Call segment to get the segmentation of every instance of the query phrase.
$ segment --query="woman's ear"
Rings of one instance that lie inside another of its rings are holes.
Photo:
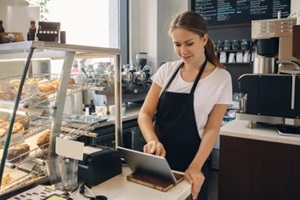
[[[203,37],[203,44],[205,47],[207,43],[209,38],[208,34],[205,34]]]

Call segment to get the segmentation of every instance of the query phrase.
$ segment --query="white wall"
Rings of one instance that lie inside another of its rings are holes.
[[[178,59],[174,52],[172,44],[170,39],[167,34],[170,22],[172,18],[178,13],[188,9],[188,4],[189,0],[130,0],[129,3],[130,18],[129,16],[130,24],[130,42],[131,40],[130,49],[130,63],[134,62],[136,52],[143,51],[148,53],[148,65],[155,71],[161,62],[173,60]]]
[[[300,1],[298,0],[291,0],[291,14],[295,12],[298,13],[296,12],[300,12]]]

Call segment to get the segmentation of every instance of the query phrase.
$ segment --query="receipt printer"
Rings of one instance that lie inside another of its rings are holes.
[[[99,184],[121,173],[122,171],[122,167],[121,163],[120,154],[116,149],[100,146],[95,147],[93,146],[84,146],[84,156],[83,160],[78,162],[78,176],[79,180],[84,182],[87,187],[91,187]]]

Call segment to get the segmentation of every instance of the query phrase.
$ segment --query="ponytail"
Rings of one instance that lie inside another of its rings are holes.
[[[216,66],[219,67],[224,68],[224,65],[220,63],[218,57],[216,55],[214,48],[213,43],[209,37],[207,43],[205,46],[205,54],[208,61],[212,63]]]

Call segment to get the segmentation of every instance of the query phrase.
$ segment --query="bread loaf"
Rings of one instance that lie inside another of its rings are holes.
[[[28,144],[24,143],[20,144],[18,144],[14,146],[9,148],[8,151],[7,156],[7,160],[14,163],[17,162],[21,161],[29,155],[30,147]]]
[[[41,148],[43,149],[48,148],[50,139],[50,132],[51,132],[50,130],[46,130],[38,139],[36,144]]]

